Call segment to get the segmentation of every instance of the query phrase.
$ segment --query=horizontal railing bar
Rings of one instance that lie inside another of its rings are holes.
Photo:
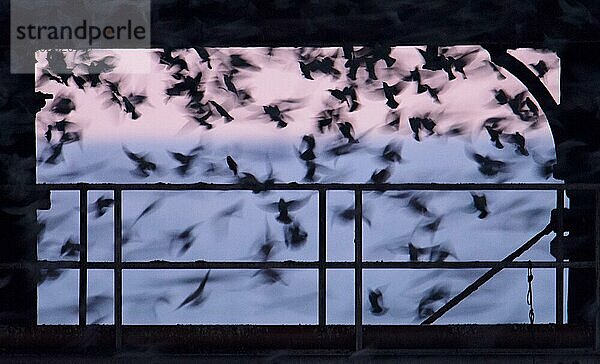
[[[376,191],[417,190],[510,190],[591,190],[600,189],[600,184],[577,183],[573,184],[547,183],[417,183],[381,184],[323,183],[277,183],[269,186],[269,190],[353,190]],[[117,184],[111,183],[82,183],[48,184],[42,183],[34,185],[0,185],[0,189],[16,189],[51,190],[216,190],[220,191],[243,190],[253,190],[257,187],[244,184],[223,184],[201,183],[190,184],[148,183]]]
[[[450,362],[459,362],[453,357],[460,356],[469,357],[469,362],[483,362],[476,359],[483,355],[488,362],[491,357],[500,357],[501,362],[515,362],[514,356],[523,358],[517,358],[516,362],[534,362],[535,358],[539,358],[543,362],[548,362],[549,358],[564,360],[556,362],[570,362],[577,363],[584,359],[597,358],[598,354],[587,348],[553,348],[549,349],[511,348],[466,348],[449,348],[380,349],[365,349],[357,356],[354,349],[285,349],[285,359],[292,362],[300,362],[292,359],[300,359],[304,361],[315,361],[319,359],[326,359],[326,361],[345,362],[356,357],[369,359],[371,362],[383,359],[388,362],[393,359],[397,362],[401,359],[408,359],[427,357],[433,357],[440,362],[445,362],[449,361],[448,357],[453,358]],[[230,362],[237,360],[257,362],[261,359],[266,362],[274,357],[273,350],[254,350],[246,349],[242,351],[191,352],[165,353],[156,354],[152,357],[160,361],[174,362],[195,360],[199,362],[209,362],[211,359],[216,362],[222,362],[226,359]],[[2,356],[8,360],[15,358],[15,362],[34,361],[40,357],[39,353],[21,353],[17,354],[7,353]],[[137,352],[126,352],[118,354],[121,360],[139,361],[147,358],[148,354]],[[60,358],[70,363],[71,356],[81,362],[81,354],[75,351],[60,354],[52,353],[53,358]],[[565,359],[561,356],[570,356]],[[491,362],[499,362],[492,359]],[[544,324],[533,324],[536,326]],[[430,329],[436,326],[429,326]],[[113,325],[103,325],[109,327]]]
[[[361,267],[368,269],[382,269],[386,268],[409,269],[465,269],[492,268],[501,262],[493,261],[460,261],[458,262],[363,262]],[[530,263],[533,268],[554,268],[558,267],[569,268],[581,268],[585,267],[589,268],[593,266],[595,262],[564,262],[562,263],[554,261],[539,261]],[[518,261],[507,264],[506,268],[525,268],[529,267],[529,262],[523,261]]]
[[[279,261],[257,262],[234,262],[212,261],[179,262],[163,261],[131,262],[114,263],[110,262],[90,262],[84,263],[76,261],[39,261],[37,262],[26,262],[0,263],[0,269],[13,269],[17,270],[38,268],[45,269],[79,269],[83,267],[89,269],[264,269],[269,268],[292,269],[317,269],[321,267],[328,269],[353,269],[357,266],[355,262],[329,262],[321,263],[317,261]],[[492,268],[501,263],[494,261],[470,261],[448,262],[428,262],[368,261],[361,264],[362,269],[469,269]],[[534,268],[595,268],[595,262],[588,262],[532,261],[530,265]],[[517,261],[506,264],[506,268],[528,268],[530,263],[525,261]]]
[[[267,351],[273,356],[273,349],[284,349],[286,354],[307,350],[314,352],[351,351],[353,328],[349,325],[329,325],[322,327],[315,324],[303,325],[238,325],[232,324],[214,325],[156,325],[123,325],[125,344],[128,349],[123,355],[137,353],[148,356],[148,349],[159,347],[162,354],[172,353],[191,354],[189,350],[204,354],[231,353],[232,349],[239,353]],[[593,327],[580,325],[528,324],[513,323],[509,324],[470,324],[421,326],[409,325],[364,325],[368,347],[361,353],[366,355],[383,351],[387,352],[420,351],[432,353],[442,349],[451,353],[486,352],[525,350],[549,354],[562,350],[576,352],[589,350],[589,345],[593,339]],[[26,327],[0,327],[0,345],[3,349],[20,348],[21,354],[30,349],[38,353],[42,351],[66,352],[83,348],[81,338],[87,338],[84,344],[108,347],[114,327],[110,325],[89,325],[84,328],[72,325],[42,325]],[[262,343],[257,348],[252,345],[240,345],[241,341],[250,344]]]

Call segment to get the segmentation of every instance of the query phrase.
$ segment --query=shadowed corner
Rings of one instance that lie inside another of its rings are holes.
[[[3,69],[3,76],[0,82],[0,119],[2,134],[0,141],[0,185],[6,186],[0,194],[0,230],[2,234],[0,249],[0,262],[7,263],[24,261],[35,262],[37,258],[37,232],[41,228],[37,221],[36,210],[41,209],[50,209],[49,191],[36,191],[23,187],[35,185],[36,181],[34,164],[35,158],[35,115],[44,105],[49,96],[33,90],[31,86],[34,78],[32,74],[9,74],[8,70]],[[33,271],[23,270],[1,270],[2,283],[0,287],[0,325],[6,324],[20,326],[37,324],[37,276]],[[9,66],[8,49],[0,50],[2,67]]]

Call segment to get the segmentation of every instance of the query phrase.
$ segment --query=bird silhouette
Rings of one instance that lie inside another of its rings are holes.
[[[441,302],[447,301],[449,299],[450,293],[449,289],[445,286],[437,285],[426,291],[424,296],[420,299],[417,310],[417,314],[419,319],[424,319],[432,315],[435,311],[435,305]]]
[[[282,99],[280,100],[276,100],[272,102],[267,105],[262,105],[262,112],[260,115],[263,117],[267,117],[270,122],[276,123],[277,127],[281,129],[287,127],[288,123],[286,120],[294,120],[287,114],[291,111],[298,109],[298,104],[303,100],[299,99]]]
[[[244,206],[244,200],[240,200],[227,207],[215,213],[212,219],[212,224],[215,228],[217,233],[222,234],[227,233],[229,224],[231,217],[241,217],[240,214],[235,215],[242,210]]]
[[[477,195],[479,194],[471,193],[474,208],[479,212],[478,219],[482,219],[486,218],[489,214],[489,212],[487,208],[487,199],[485,194]]]
[[[484,60],[483,62],[488,65],[489,65],[493,72],[496,73],[497,77],[498,80],[502,80],[506,79],[506,77],[501,71],[499,67],[494,63],[488,60]]]
[[[388,85],[387,81],[382,83],[384,95],[387,100],[386,104],[389,108],[394,109],[396,109],[399,105],[399,103],[395,100],[395,96],[399,94],[402,89],[402,83],[399,82],[393,85]]]
[[[369,182],[376,183],[374,184],[379,184],[386,183],[391,176],[391,166],[389,166],[383,169],[374,171],[372,174]]]
[[[210,271],[209,269],[201,281],[197,289],[184,299],[181,303],[176,309],[177,310],[185,306],[191,307],[195,307],[200,305],[206,301],[207,295],[204,293],[206,285],[209,279]]]
[[[253,64],[248,61],[239,54],[233,54],[231,55],[230,56],[230,63],[231,67],[235,69],[237,68],[244,69],[252,71],[258,71],[262,68]]]
[[[203,115],[191,115],[193,122],[197,123],[199,126],[203,126],[204,127],[208,130],[210,130],[215,126],[207,121],[211,116],[212,118],[213,114],[210,110],[207,112]]]
[[[328,57],[324,57],[321,59],[315,59],[310,62],[303,67],[309,70],[307,71],[314,72],[319,72],[324,74],[333,76],[335,78],[339,78],[340,72],[334,66],[334,62],[332,58]],[[303,75],[307,78],[305,74],[303,71]],[[301,70],[303,68],[301,65]]]
[[[383,294],[379,288],[374,290],[368,289],[368,297],[370,305],[370,311],[373,315],[378,316],[385,314],[389,309],[383,306]]]
[[[187,95],[191,98],[188,104],[188,107],[200,102],[204,95],[204,91],[201,86],[202,86],[202,72],[198,72],[194,77],[187,75],[181,77],[180,81],[174,84],[169,88],[165,89],[165,94],[169,97]]]
[[[399,131],[400,129],[400,121],[401,115],[399,112],[395,112],[391,110],[387,115],[386,118],[386,123],[384,127],[388,128],[392,131]]]
[[[483,156],[477,153],[472,152],[468,157],[475,161],[479,165],[478,169],[480,173],[486,176],[490,177],[495,176],[499,173],[507,171],[507,163],[499,160],[495,160],[487,156]]]
[[[201,222],[190,225],[181,231],[171,233],[171,237],[169,245],[169,250],[172,250],[173,246],[179,246],[178,255],[182,255],[189,250],[197,238],[193,232],[196,227],[201,224]]]
[[[404,237],[395,238],[389,243],[385,245],[386,250],[391,253],[395,254],[408,255],[410,261],[415,262],[422,261],[421,257],[430,257],[435,250],[440,248],[440,245],[435,245],[427,247],[421,247],[415,246],[412,242],[404,243],[404,242],[411,237],[406,236],[402,236]]]
[[[354,134],[354,129],[351,123],[349,122],[344,122],[340,123],[337,123],[338,129],[343,137],[347,139],[348,139],[348,143],[358,143],[358,142],[357,138],[356,140]]]
[[[298,151],[299,155],[299,157],[302,161],[309,162],[307,161],[312,161],[317,158],[316,157],[314,150],[316,146],[316,142],[314,137],[311,133],[311,135],[305,135],[302,137],[301,148],[303,147],[305,148],[303,152]]]
[[[494,96],[496,101],[499,105],[503,105],[508,104],[509,100],[510,102],[510,97],[508,96],[504,90],[500,89],[496,90],[494,90],[495,94],[495,96]]]
[[[155,200],[146,207],[142,211],[134,220],[130,227],[137,224],[142,218],[155,211],[162,205],[162,198],[161,200],[160,198]]]
[[[228,167],[233,173],[236,177],[238,174],[238,165],[236,161],[230,156],[228,155],[226,158],[226,162]]]
[[[169,151],[169,155],[178,162],[181,164],[175,168],[177,172],[180,176],[186,176],[192,167],[194,163],[198,157],[198,152],[204,149],[203,145],[199,145],[195,147],[186,154],[178,152],[173,152]]]
[[[426,84],[421,84],[421,87],[419,93],[422,93],[426,91],[436,104],[437,103],[441,103],[440,99],[439,98],[439,93],[442,89],[442,87],[440,87],[434,88]]]
[[[424,69],[434,71],[442,70],[446,72],[449,80],[452,80],[456,78],[452,71],[452,61],[439,52],[439,48],[434,46],[427,46],[425,50],[418,48],[417,50],[421,55],[425,62],[422,67]]]
[[[203,47],[194,47],[193,49],[197,52],[202,61],[202,62],[207,64],[208,69],[212,69],[210,55],[207,49]]]
[[[289,213],[290,211],[294,211],[299,209],[306,205],[312,196],[310,195],[306,197],[301,199],[288,200],[288,202],[281,197],[278,202],[267,204],[262,206],[263,209],[270,211],[278,212],[276,220],[284,224],[292,224],[292,219]]]
[[[57,164],[59,160],[64,160],[63,154],[63,147],[64,143],[60,142],[50,146],[50,150],[51,152],[49,156],[44,160],[43,159],[44,163],[53,165]]]
[[[402,80],[406,82],[417,82],[417,84],[420,84],[422,79],[421,76],[420,71],[418,67],[416,67],[408,73],[410,74],[408,75],[403,77]]]
[[[457,72],[462,73],[463,79],[467,79],[467,76],[465,72],[464,68],[472,63],[475,58],[475,55],[480,51],[477,49],[475,49],[456,57],[452,56],[447,56],[447,60],[451,67]],[[444,52],[448,50],[445,48]]]
[[[159,56],[159,63],[166,65],[168,69],[176,67],[178,72],[180,72],[184,70],[189,71],[189,67],[185,59],[180,57],[180,55],[173,57],[173,52],[169,48],[165,50],[156,52]]]
[[[226,122],[230,122],[230,121],[234,120],[234,117],[229,114],[225,109],[225,108],[216,102],[212,100],[209,100],[209,103],[214,107],[218,114],[225,118]]]
[[[52,137],[52,133],[53,125],[47,125],[47,130],[44,134],[45,138],[46,138],[47,142],[51,142]]]
[[[301,226],[297,221],[294,221],[284,227],[284,235],[285,243],[286,247],[293,249],[298,249],[306,244],[308,236],[308,234]]]
[[[265,231],[264,236],[257,239],[254,245],[258,247],[258,251],[252,258],[256,259],[260,261],[268,261],[271,257],[276,249],[276,247],[281,241],[276,240],[272,233],[271,228],[266,218],[265,219]]]
[[[142,218],[155,211],[162,205],[162,199],[157,199],[151,203],[134,219],[132,223],[125,227],[123,227],[122,240],[122,245],[126,245],[133,241],[135,236],[137,236],[137,232],[134,229],[137,224]]]
[[[60,142],[64,144],[68,144],[81,141],[82,136],[80,132],[72,131],[68,132],[63,132],[59,141]]]
[[[515,145],[516,146],[516,150],[515,151],[519,154],[523,156],[529,156],[529,152],[525,146],[525,137],[517,131],[513,134],[508,134],[504,137],[506,141]]]
[[[428,117],[410,117],[409,120],[409,124],[413,133],[414,139],[417,141],[421,141],[420,136],[420,130],[423,129],[427,130],[427,131],[430,136],[434,134],[434,128],[436,127],[436,123],[432,119]]]
[[[353,204],[346,208],[339,206],[333,208],[334,216],[333,221],[340,220],[344,223],[349,223],[354,221],[356,216],[356,212]],[[371,225],[371,219],[366,215],[367,209],[363,205],[363,219],[370,228]]]
[[[60,133],[59,143],[63,144],[67,144],[79,141],[81,140],[81,132],[79,131],[72,130],[75,124],[65,119],[63,119],[52,124],[47,125],[47,130],[44,135],[48,143],[51,143],[55,131]]]
[[[276,123],[278,128],[285,128],[288,124],[287,122],[282,119],[284,119],[284,115],[282,111],[280,109],[278,105],[265,105],[267,106],[263,106],[263,110],[264,114],[268,116],[270,120]]]
[[[87,80],[84,78],[76,75],[72,75],[73,80],[78,88],[82,90],[86,89],[85,88],[85,84],[87,83]]]
[[[34,279],[37,283],[38,286],[48,281],[54,281],[59,279],[64,272],[65,271],[61,269],[51,268],[38,268],[34,273]]]
[[[98,218],[104,216],[109,208],[113,206],[114,202],[114,199],[110,198],[106,198],[105,196],[101,196],[94,202],[93,206],[96,218]]]
[[[311,73],[312,71],[311,66],[300,61],[299,62],[300,70],[302,74],[304,77],[305,78],[309,80],[314,80]]]
[[[157,169],[157,165],[153,162],[148,159],[148,154],[139,155],[130,151],[124,146],[122,148],[128,158],[136,164],[136,169],[131,173],[136,176],[147,177],[151,175],[149,174]]]
[[[440,245],[436,245],[431,247],[431,253],[430,251],[429,261],[432,262],[441,262],[446,260],[447,258],[452,257],[457,259],[456,255],[446,247],[444,247]]]
[[[235,72],[231,72],[228,74],[224,74],[223,77],[223,81],[226,87],[225,90],[234,94],[238,97],[238,90],[234,83],[233,84],[233,79]]]
[[[117,57],[111,56],[107,56],[98,60],[94,60],[89,63],[89,65],[85,66],[87,73],[81,76],[84,78],[90,83],[90,87],[96,87],[103,82],[100,76],[105,73],[112,71],[115,67],[114,62]]]
[[[60,249],[61,256],[67,256],[71,257],[76,256],[81,252],[81,246],[79,243],[75,243],[72,239],[73,238],[69,238],[69,239],[65,241],[61,247],[61,251]]]
[[[556,164],[556,159],[552,158],[547,160],[542,160],[538,155],[534,153],[532,157],[537,166],[537,174],[542,177],[546,179],[548,179],[553,175],[554,167]]]
[[[427,217],[432,217],[433,215],[428,209],[424,202],[423,203],[423,198],[419,196],[411,196],[408,202],[408,208],[412,211],[420,215]]]
[[[65,53],[61,51],[57,50],[49,50],[46,55],[46,60],[48,64],[45,68],[42,69],[43,73],[47,78],[63,84],[69,87],[68,82],[69,78],[73,75],[73,69],[68,67],[67,65]]]
[[[534,68],[534,69],[537,73],[538,78],[542,78],[546,75],[549,70],[548,66],[543,60],[539,60],[538,63],[534,64],[530,64],[530,66]]]
[[[327,172],[331,172],[333,171],[329,168],[328,168],[321,164],[315,162],[311,160],[305,162],[306,171],[302,181],[313,182],[320,179],[320,176],[316,174],[318,170]]]
[[[371,151],[372,154],[376,155],[378,159],[382,162],[387,164],[402,163],[403,160],[401,155],[402,147],[402,143],[395,141],[391,141],[386,144],[382,150]]]
[[[127,96],[122,96],[121,99],[123,103],[124,112],[131,115],[132,120],[137,120],[142,114],[137,110],[136,106],[137,106],[145,102],[147,98],[147,96],[139,94],[130,94]]]
[[[356,152],[361,149],[357,143],[351,143],[343,142],[332,146],[324,151],[324,153],[327,157],[332,158],[336,160],[340,157],[346,155]]]
[[[279,270],[272,268],[266,268],[256,271],[251,277],[259,277],[263,284],[267,284],[271,285],[276,283],[280,283],[287,286],[288,285],[283,279],[283,273]]]
[[[500,137],[502,133],[502,130],[496,129],[494,127],[487,125],[483,126],[487,131],[490,137],[490,141],[494,142],[495,147],[499,149],[503,149],[504,147],[500,140]]]
[[[326,127],[329,131],[332,126],[339,118],[339,113],[338,109],[326,109],[321,111],[317,119],[317,128],[322,135]]]
[[[336,99],[341,103],[345,103],[349,106],[349,111],[352,112],[356,110],[359,106],[357,94],[354,86],[345,86],[342,90],[336,89],[328,89],[329,93]]]
[[[254,194],[258,194],[262,192],[267,192],[275,181],[274,179],[268,179],[263,182],[258,179],[254,174],[247,172],[241,172],[239,178],[238,176],[237,182],[242,186],[250,188]]]
[[[523,121],[532,122],[537,122],[537,118],[539,114],[539,109],[527,94],[527,91],[523,91],[512,97],[507,94],[504,90],[500,89],[495,91],[495,99],[499,105],[508,105],[513,113],[518,116]]]
[[[52,104],[51,109],[52,112],[61,115],[65,115],[69,114],[76,109],[76,107],[74,103],[70,98],[61,96],[58,96],[54,101]]]

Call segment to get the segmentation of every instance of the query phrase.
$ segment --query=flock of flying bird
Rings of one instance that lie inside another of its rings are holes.
[[[381,60],[390,68],[397,62],[390,55],[390,47],[361,48],[343,47],[343,53],[349,86],[327,90],[331,97],[326,108],[316,116],[316,130],[320,135],[336,130],[338,141],[323,149],[320,158],[316,151],[317,141],[313,133],[302,136],[298,158],[305,166],[305,181],[318,181],[320,173],[333,172],[335,166],[325,166],[324,162],[357,152],[364,149],[359,140],[372,130],[356,136],[352,122],[343,119],[361,107],[358,98],[357,71],[364,67],[368,76],[366,81],[367,91],[384,97],[389,110],[384,128],[394,132],[406,129],[401,123],[401,109],[396,98],[403,90],[412,86],[417,94],[428,94],[434,103],[440,103],[439,94],[445,86],[433,87],[427,84],[422,72],[444,71],[450,83],[456,78],[455,72],[467,79],[466,66],[471,63],[479,50],[472,50],[458,57],[445,56],[447,50],[430,47],[418,50],[423,59],[423,64],[416,67],[393,86],[381,81],[381,88],[372,88],[378,81],[376,63]],[[243,77],[243,72],[258,72],[262,68],[245,59],[242,54],[230,54],[228,60],[221,62],[220,77],[210,81],[234,97],[236,103],[227,107],[213,99],[207,99],[205,89],[209,82],[200,70],[194,75],[184,57],[167,49],[158,53],[159,61],[172,76],[174,83],[164,91],[167,102],[174,97],[184,97],[187,101],[186,108],[192,124],[211,130],[216,120],[223,119],[226,123],[235,121],[231,111],[238,107],[254,108],[251,92],[235,85],[236,77]],[[42,69],[38,85],[53,81],[68,86],[71,80],[81,89],[102,87],[107,108],[117,106],[134,121],[140,118],[139,106],[147,103],[147,96],[142,93],[122,93],[121,81],[110,80],[102,76],[114,69],[114,56],[109,56],[69,68],[62,52],[50,51],[47,56],[48,65]],[[53,166],[63,160],[63,145],[81,141],[82,129],[68,120],[70,113],[77,108],[72,99],[64,95],[56,95],[49,110],[60,120],[45,123],[48,146],[39,162]],[[512,96],[502,89],[494,89],[494,101],[500,107],[508,107],[516,117],[534,129],[538,126],[540,111],[525,90]],[[504,131],[509,120],[505,117],[494,117],[483,120],[480,130],[485,130],[495,148],[502,149],[508,144],[514,145],[516,153],[525,157],[530,155],[524,135],[518,131],[511,133]],[[334,60],[339,54],[328,56],[317,50],[298,49],[299,71],[305,79],[312,80],[317,73],[340,79],[342,72],[334,68]],[[186,152],[167,152],[178,165],[175,170],[179,176],[187,176],[196,162],[203,161],[207,167],[200,175],[205,176],[222,173],[222,160],[207,160],[202,154],[205,148],[201,145]],[[289,98],[280,100],[257,108],[256,118],[275,123],[278,128],[286,128],[291,118],[288,113],[301,107],[302,99]],[[438,123],[432,114],[408,116],[407,124],[415,140],[420,142],[425,136],[442,135],[436,128]],[[146,178],[162,169],[147,153],[134,153],[123,145],[123,150],[134,166],[132,173],[135,177]],[[508,170],[510,162],[492,158],[469,149],[466,155],[476,163],[482,175],[492,177]],[[402,162],[400,142],[391,142],[375,153],[390,164]],[[273,174],[269,175],[264,183],[249,172],[244,172],[237,182],[253,184],[259,189],[274,181]],[[391,166],[374,172],[369,182],[386,183],[391,176]],[[539,164],[543,175],[548,178],[554,160],[541,161],[539,157],[533,160]],[[201,59],[212,70],[210,51],[203,48],[194,48]],[[237,165],[232,156],[223,156],[228,166],[238,178]],[[466,133],[458,124],[444,134],[451,136]],[[506,78],[500,69],[490,61],[486,61],[500,79]],[[533,65],[541,77],[546,71],[545,63]]]
[[[332,55],[318,49],[297,49],[298,73],[309,81],[317,77],[348,78],[347,87],[325,90],[331,97],[326,106],[316,117],[315,133],[303,135],[294,150],[298,160],[305,166],[304,181],[313,182],[334,171],[336,159],[362,150],[374,155],[387,167],[374,170],[368,182],[378,184],[389,183],[395,165],[404,163],[401,141],[391,141],[381,148],[370,147],[361,142],[371,129],[359,136],[345,116],[361,108],[359,88],[356,81],[361,70],[366,72],[365,89],[385,101],[388,112],[383,128],[394,133],[408,129],[416,142],[442,133],[437,130],[436,117],[431,114],[410,116],[403,126],[400,104],[396,98],[406,89],[411,88],[418,94],[429,95],[433,104],[441,104],[444,85],[433,87],[423,75],[424,70],[445,72],[449,83],[458,77],[469,78],[468,66],[472,65],[478,50],[473,50],[459,56],[446,54],[448,50],[431,47],[419,50],[423,63],[409,71],[395,85],[379,81],[378,73],[393,67],[397,60],[391,56],[391,48],[382,46],[359,48],[343,47]],[[239,107],[252,108],[254,100],[249,89],[243,89],[235,83],[248,72],[259,72],[262,68],[240,54],[229,54],[224,61],[216,63],[208,49],[197,47],[195,51],[210,72],[218,72],[219,76],[208,81],[201,71],[194,74],[182,54],[176,51],[166,50],[157,52],[158,61],[170,73],[173,83],[164,90],[166,100],[185,97],[190,124],[210,131],[221,118],[225,123],[236,122],[232,110]],[[81,57],[85,61],[70,68],[63,52],[51,51],[46,55],[47,65],[42,68],[38,83],[56,82],[68,87],[73,84],[79,89],[100,88],[107,108],[116,107],[133,122],[139,122],[142,115],[140,107],[149,101],[144,93],[124,93],[121,81],[110,80],[106,75],[114,69],[115,57],[109,56],[96,60],[85,54]],[[180,176],[188,176],[201,161],[205,166],[200,175],[230,177],[232,182],[251,187],[252,193],[268,195],[273,184],[279,181],[269,159],[267,176],[257,176],[239,164],[232,155],[223,155],[222,159],[208,159],[205,145],[199,145],[187,151],[167,151],[175,166],[174,171]],[[77,108],[72,98],[63,94],[55,97],[49,109],[58,120],[45,124],[45,137],[49,146],[38,162],[51,166],[63,161],[63,145],[81,141],[84,132],[68,118]],[[276,214],[275,220],[282,225],[285,246],[290,249],[300,249],[307,241],[308,233],[292,213],[305,205],[311,196],[299,199],[280,199],[259,207]],[[507,108],[530,128],[538,127],[540,111],[526,91],[511,95],[502,89],[491,90],[497,107]],[[507,117],[493,117],[483,121],[480,129],[486,131],[494,148],[503,149],[507,144],[514,146],[516,156],[524,158],[531,156],[522,133],[506,133]],[[443,261],[456,255],[446,247],[439,245],[419,247],[409,242],[386,247],[390,253],[406,255],[410,261]],[[289,98],[258,107],[255,117],[275,124],[276,128],[285,129],[292,119],[288,113],[299,108],[303,100]],[[434,216],[416,193],[403,192],[384,196],[405,201],[407,208],[423,217],[426,222],[414,228],[435,233],[443,216]],[[146,153],[134,153],[126,146],[121,148],[132,164],[131,175],[140,178],[146,178],[164,168]],[[508,170],[510,163],[468,149],[467,154],[483,177],[493,177]],[[176,250],[178,255],[184,255],[196,241],[199,222],[169,235],[169,251]],[[431,315],[434,305],[449,299],[450,292],[446,287],[437,285],[425,293],[416,310],[419,319]],[[262,261],[270,261],[275,248],[281,243],[274,238],[270,225],[267,223],[253,258]],[[200,306],[206,299],[205,288],[213,278],[208,270],[197,286],[176,308]],[[134,229],[140,220],[160,207],[160,199],[145,208],[123,231],[123,244],[128,244],[136,234]],[[381,289],[369,290],[370,311],[374,316],[387,313]],[[255,274],[264,284],[285,283],[281,269],[259,269]],[[472,193],[472,208],[480,220],[489,216],[486,195]],[[206,98],[205,87],[210,82],[233,97],[233,104]],[[110,197],[100,197],[89,208],[98,219],[115,203]],[[534,153],[533,158],[542,177],[549,179],[555,160],[541,160]],[[334,208],[335,220],[347,222],[354,220],[356,213],[351,206]],[[214,220],[228,219],[244,206],[241,201],[215,214]],[[77,256],[80,246],[69,238],[61,247],[61,256]],[[333,134],[337,136],[334,145],[318,150],[318,140],[315,134]],[[500,80],[505,79],[502,69],[490,61],[484,61]],[[465,131],[458,124],[445,133],[449,136],[461,135]],[[533,65],[540,78],[548,71],[547,65],[540,63]],[[344,71],[335,67],[335,59],[344,58]],[[59,272],[51,271],[40,280],[58,278]],[[362,218],[370,226],[370,218],[366,209]],[[268,48],[267,57],[274,57],[276,50]],[[386,65],[382,68],[377,66],[379,62]]]
[[[274,235],[269,222],[265,219],[264,235],[257,238],[254,245],[256,252],[247,258],[256,261],[268,261],[273,259],[273,253],[284,244],[287,249],[300,249],[307,243],[308,233],[294,216],[293,212],[305,206],[311,198],[310,195],[303,198],[289,199],[280,198],[276,201],[260,205],[259,208],[269,213],[283,228],[284,241],[278,241]],[[393,238],[390,244],[382,244],[388,254],[407,257],[411,262],[422,261],[441,262],[451,257],[459,259],[449,247],[438,244],[420,247],[414,244],[408,236]],[[419,229],[433,235],[439,228],[443,215],[437,216],[427,206],[426,201],[417,194],[407,192],[397,193],[383,193],[384,197],[394,200],[403,199],[406,203],[406,207],[415,214],[424,218],[414,229],[413,234]],[[204,222],[199,222],[169,233],[167,241],[169,253],[175,251],[178,256],[184,255],[196,241],[200,233],[196,228]],[[432,307],[450,298],[450,289],[442,284],[438,284],[424,293],[416,309],[416,318],[423,319],[432,313]],[[149,215],[158,211],[162,205],[162,197],[150,203],[134,218],[125,223],[123,230],[123,242],[124,246],[130,243],[142,232],[134,230],[138,223]],[[192,308],[201,305],[206,299],[205,287],[211,280],[210,269],[198,283],[197,288],[186,297],[175,309],[187,307]],[[256,271],[252,276],[256,278],[258,283],[270,285],[277,283],[287,285],[284,278],[284,269],[264,268]],[[106,196],[100,196],[88,206],[88,213],[97,219],[105,215],[114,205],[114,200]],[[469,212],[474,214],[478,219],[486,219],[490,213],[485,194],[471,193],[472,203]],[[383,301],[383,292],[377,288],[368,290],[368,297],[370,304],[370,312],[377,316],[384,315],[388,310]],[[350,223],[356,218],[354,206],[345,207],[334,207],[332,222]],[[222,222],[232,217],[243,208],[244,204],[241,200],[215,213],[211,219],[214,222]],[[61,245],[61,256],[77,257],[80,251],[80,245],[70,238]],[[47,280],[54,280],[59,278],[61,271],[52,269],[41,273],[40,284]],[[372,223],[368,216],[368,206],[365,207],[363,218],[369,227]],[[169,297],[161,296],[157,303],[170,304]],[[227,234],[225,229],[221,234]],[[98,300],[101,304],[105,300]]]

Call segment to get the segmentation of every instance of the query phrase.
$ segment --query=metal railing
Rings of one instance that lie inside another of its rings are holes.
[[[79,261],[46,261],[11,263],[0,263],[0,268],[15,269],[51,268],[79,269],[79,326],[85,326],[87,314],[87,269],[111,269],[114,273],[114,313],[115,347],[118,352],[122,346],[123,307],[122,273],[124,269],[246,269],[291,268],[318,269],[318,326],[327,326],[326,315],[326,273],[328,269],[354,269],[355,275],[354,319],[355,333],[355,347],[357,351],[363,349],[363,300],[362,269],[468,269],[487,268],[491,270],[470,286],[471,292],[462,292],[447,303],[446,310],[451,308],[501,270],[507,268],[552,268],[556,270],[556,324],[562,324],[564,315],[564,268],[600,268],[600,190],[600,184],[505,183],[501,184],[485,183],[446,184],[424,183],[389,184],[344,184],[340,183],[318,184],[274,184],[269,190],[291,190],[318,191],[318,261],[199,261],[177,262],[166,261],[122,262],[122,192],[133,190],[241,191],[253,190],[252,186],[233,184],[162,184],[112,184],[101,183],[97,184],[39,184],[32,187],[38,190],[50,191],[57,190],[79,190],[80,216],[80,239],[81,249]],[[558,218],[557,235],[563,235],[563,220],[564,194],[566,190],[581,190],[594,191],[596,198],[595,240],[596,248],[596,262],[546,261],[513,261],[516,257],[526,250],[551,231],[547,228],[502,261],[456,261],[452,262],[388,261],[362,261],[363,238],[362,233],[363,191],[396,191],[400,190],[446,191],[517,190],[556,191]],[[354,261],[330,262],[326,258],[327,236],[327,191],[354,191],[355,216],[354,233],[355,253]],[[114,262],[87,262],[87,191],[110,190],[114,195]],[[596,317],[595,351],[600,348],[600,315]],[[444,314],[439,310],[421,324],[430,324],[432,316]],[[600,278],[596,282],[596,294],[600,296]]]

